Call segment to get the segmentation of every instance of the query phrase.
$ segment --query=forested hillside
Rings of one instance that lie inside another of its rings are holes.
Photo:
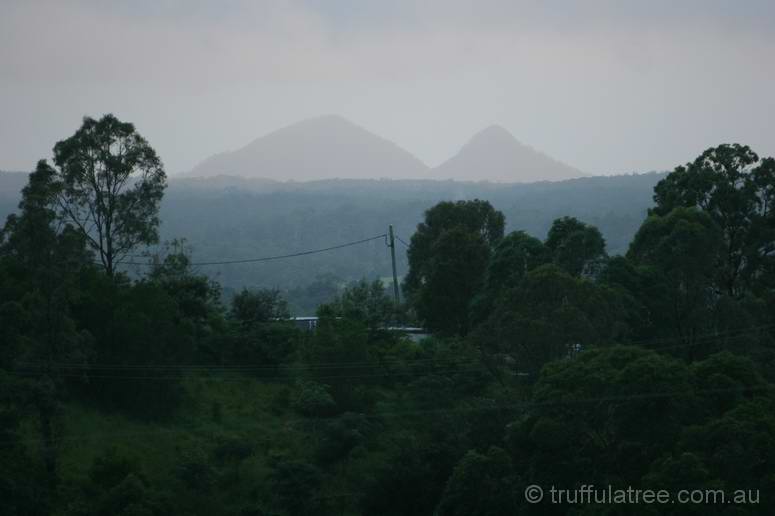
[[[358,237],[359,213],[373,213],[373,231],[392,203],[426,204],[419,223],[406,234],[408,264],[402,305],[395,305],[380,281],[353,283],[318,308],[318,328],[304,332],[288,321],[288,305],[278,289],[242,289],[224,303],[220,285],[194,267],[184,247],[175,244],[132,277],[119,264],[137,248],[156,244],[166,177],[157,155],[132,126],[108,115],[99,120],[87,119],[74,135],[56,144],[53,163],[40,161],[24,186],[18,212],[8,217],[0,233],[0,510],[5,515],[358,515],[618,514],[619,505],[584,490],[597,485],[624,498],[636,514],[772,514],[775,485],[775,262],[775,161],[740,145],[720,145],[662,178],[653,189],[655,203],[622,256],[613,256],[597,226],[568,215],[554,219],[542,238],[529,235],[510,214],[537,210],[550,191],[559,202],[541,213],[572,207],[584,211],[606,198],[612,213],[625,202],[617,185],[654,180],[656,176],[584,180],[573,185],[535,185],[500,191],[482,185],[457,197],[488,193],[515,209],[501,211],[484,199],[431,202],[433,184],[310,184],[301,191],[199,193],[178,188],[166,206],[199,229],[211,219],[184,204],[198,195],[221,200],[213,210],[225,218],[204,228],[203,234],[225,236],[228,220],[253,218],[244,206],[304,213],[305,198],[320,211],[282,227],[312,229],[295,235],[262,219],[262,239],[315,244],[304,239],[339,230],[340,239]],[[416,343],[391,327],[398,323],[424,326],[433,336]],[[662,493],[660,504],[631,498],[633,492]],[[366,205],[342,207],[341,198],[371,199],[371,210]],[[122,151],[93,160],[106,141]],[[557,488],[575,496],[556,500]]]
[[[587,178],[558,182],[511,185],[444,181],[372,181],[344,180],[290,183],[224,177],[212,179],[172,179],[161,205],[161,240],[186,239],[194,262],[208,262],[281,255],[332,246],[385,233],[389,224],[393,224],[402,240],[407,242],[428,207],[442,200],[486,199],[507,216],[507,230],[522,230],[539,238],[544,238],[553,220],[564,215],[574,216],[601,229],[611,255],[625,252],[648,208],[652,205],[653,187],[665,174],[650,174]],[[294,311],[308,315],[315,310],[316,288],[331,291],[358,279],[390,276],[390,257],[384,241],[376,241],[327,253],[271,262],[201,267],[200,272],[218,281],[229,294],[241,288],[278,287],[291,297]],[[0,205],[8,214],[18,201],[18,191],[23,184],[19,175],[1,174]],[[406,248],[399,241],[398,268],[400,277],[407,273]],[[127,266],[129,272],[143,275],[145,267]]]
[[[0,433],[0,516],[774,516],[775,508],[775,68],[775,1],[450,0],[0,1]]]

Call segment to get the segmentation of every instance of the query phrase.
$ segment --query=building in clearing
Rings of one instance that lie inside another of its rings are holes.
[[[425,329],[420,327],[402,326],[391,326],[386,328],[387,331],[401,333],[405,335],[414,342],[419,342],[424,339],[431,336],[429,332]],[[314,316],[301,316],[299,317],[291,317],[290,320],[299,330],[311,332],[315,331],[318,325],[318,317]]]

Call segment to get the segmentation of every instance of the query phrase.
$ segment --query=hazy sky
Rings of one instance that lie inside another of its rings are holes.
[[[30,169],[38,158],[50,156],[54,142],[75,132],[83,115],[98,116],[109,111],[134,124],[160,154],[170,173],[184,171],[212,153],[235,149],[270,131],[308,117],[336,113],[399,144],[433,167],[453,154],[478,130],[498,122],[522,141],[589,173],[614,173],[672,168],[712,145],[731,141],[747,143],[761,155],[775,155],[775,1],[696,0],[588,1],[327,0],[257,1],[134,0],[130,2],[0,0],[0,169]]]

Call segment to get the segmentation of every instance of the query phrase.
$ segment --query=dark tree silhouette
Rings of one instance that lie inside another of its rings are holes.
[[[160,159],[144,138],[136,132],[133,124],[122,122],[110,113],[97,120],[85,116],[82,126],[73,136],[57,143],[54,148],[54,161],[58,168],[58,176],[61,186],[57,200],[59,216],[74,225],[86,236],[88,244],[96,253],[108,275],[112,276],[118,263],[138,245],[157,243],[158,239],[158,211],[166,183],[166,176]]]
[[[447,334],[465,335],[470,327],[469,314],[469,304],[483,283],[491,252],[503,237],[505,221],[504,215],[493,208],[489,202],[480,200],[453,202],[441,202],[426,212],[424,222],[418,225],[417,232],[413,235],[408,253],[410,270],[405,282],[405,289],[419,316],[431,329]]]
[[[767,270],[771,273],[775,259],[775,158],[761,158],[747,146],[738,144],[723,144],[705,151],[691,163],[678,167],[655,187],[653,214],[665,215],[677,207],[697,207],[707,212],[721,229],[724,240],[724,248],[718,256],[718,291],[738,299],[762,283],[762,277]]]

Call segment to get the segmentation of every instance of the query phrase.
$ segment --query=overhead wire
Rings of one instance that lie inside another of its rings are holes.
[[[333,371],[345,371],[353,369],[386,369],[399,367],[410,368],[445,368],[451,372],[454,367],[463,368],[483,363],[481,358],[428,357],[403,359],[395,358],[379,360],[356,361],[320,362],[312,364],[222,364],[218,365],[204,364],[87,364],[60,362],[17,362],[18,369],[13,373],[34,374],[49,369],[61,370],[57,374],[77,372],[78,377],[86,376],[97,378],[91,372],[103,373],[107,371],[176,373],[181,378],[200,376],[204,373],[253,373],[270,372],[272,377],[277,377],[278,373],[312,373],[317,372],[329,374]],[[713,338],[737,338],[753,333],[760,332],[775,328],[775,324],[744,327],[728,331],[702,334],[694,337],[694,342],[684,343],[671,346],[652,347],[647,344],[680,340],[684,337],[670,337],[630,341],[620,345],[635,345],[654,351],[685,348],[699,345]],[[115,378],[136,378],[117,374]],[[160,377],[149,376],[148,379],[156,379]],[[338,379],[344,376],[336,375]]]
[[[356,414],[368,419],[381,419],[379,418],[449,414],[475,412],[523,410],[546,407],[557,407],[590,404],[598,404],[604,402],[619,402],[623,403],[653,399],[666,399],[686,396],[707,395],[735,392],[763,392],[775,390],[775,385],[764,385],[698,389],[632,393],[620,395],[596,396],[573,399],[528,401],[521,401],[514,403],[494,403],[488,406],[483,405],[448,408],[432,408],[397,410],[381,410],[368,414]],[[94,432],[87,434],[69,435],[53,438],[54,442],[82,441],[104,437],[132,437],[142,435],[151,435],[167,433],[179,433],[183,431],[195,431],[209,427],[209,425],[201,424],[174,428],[160,428],[143,431],[119,433],[115,432]],[[0,441],[0,445],[12,445],[38,442],[40,438],[29,438],[27,439],[11,439]],[[285,425],[309,422],[310,418],[297,417],[279,419]]]
[[[216,261],[190,262],[190,266],[200,266],[223,265],[264,262],[303,256],[325,252],[357,245],[369,242],[374,240],[386,238],[388,234],[384,233],[379,235],[328,247],[297,252],[288,254],[254,258]],[[116,265],[129,265],[152,266],[157,265],[153,262],[119,261]]]
[[[90,378],[115,378],[148,380],[198,378],[228,380],[237,378],[211,377],[201,376],[201,373],[302,372],[325,372],[328,376],[312,376],[317,379],[342,379],[365,378],[389,375],[402,376],[406,375],[435,373],[440,374],[453,374],[484,371],[482,367],[472,367],[480,363],[479,359],[447,360],[429,358],[397,362],[363,362],[325,363],[289,366],[247,365],[232,366],[127,364],[121,365],[98,364],[85,366],[76,364],[45,364],[49,366],[72,370],[67,373],[58,375],[64,377],[83,377],[84,373]],[[525,402],[487,406],[408,410],[398,411],[382,411],[362,415],[368,418],[412,415],[512,409],[616,401],[624,402],[647,399],[676,397],[684,395],[709,394],[745,391],[773,390],[773,386],[765,385],[683,391],[633,393],[625,395],[583,398],[572,400]],[[329,247],[275,256],[217,261],[192,262],[191,266],[204,266],[254,263],[285,259],[315,254],[358,245],[382,238],[387,239],[387,233]],[[694,336],[692,342],[669,346],[650,348],[655,350],[680,348],[698,345],[709,339],[728,337],[734,338],[757,331],[763,331],[775,327],[771,324]],[[396,371],[377,374],[369,373],[346,375],[330,374],[339,370],[384,368],[396,366],[410,368],[414,366],[431,367],[431,371]],[[160,371],[168,376],[133,376],[97,374],[86,374],[99,369],[106,371]],[[667,342],[684,339],[684,337],[668,337],[630,342],[639,345],[647,343]],[[165,432],[180,432],[178,428],[150,430],[146,432],[129,433],[124,435],[142,435]],[[119,261],[120,265],[153,266],[151,262]],[[82,435],[62,437],[57,441],[84,439]],[[396,239],[408,248],[412,246],[395,234]],[[305,421],[306,419],[296,418],[282,422]],[[99,437],[99,433],[84,438]],[[131,254],[131,258],[143,257]],[[111,432],[111,436],[122,435]]]
[[[339,362],[299,365],[278,366],[266,365],[192,365],[126,364],[120,365],[98,364],[91,365],[67,364],[47,364],[45,366],[72,370],[67,373],[57,375],[65,378],[126,379],[151,380],[177,380],[189,378],[224,381],[260,379],[264,380],[283,379],[277,373],[307,373],[306,378],[324,380],[436,374],[460,374],[486,372],[479,359],[452,360],[446,359],[429,358],[412,360],[405,362]],[[661,398],[680,395],[717,393],[735,391],[773,390],[773,386],[768,386],[696,390],[690,392],[638,393],[620,396],[612,396],[544,403],[527,403],[451,409],[432,409],[378,412],[364,417],[456,412],[474,410],[491,410],[608,401],[624,401],[640,399]],[[320,253],[357,245],[380,239],[387,239],[387,233],[324,248],[266,257],[218,261],[192,262],[192,266],[222,265],[264,262]],[[694,341],[673,346],[650,347],[651,350],[673,349],[698,345],[709,339],[727,337],[733,338],[775,327],[771,324],[711,333],[692,337]],[[168,374],[165,376],[139,375],[135,376],[98,374],[90,374],[95,370],[100,373],[115,371],[137,372],[153,370]],[[404,371],[383,371],[378,373],[342,374],[331,373],[351,369],[385,369],[391,367],[405,367]],[[655,339],[646,339],[629,342],[642,346],[649,343],[668,342],[685,339],[685,337],[666,337]],[[258,373],[271,372],[272,376],[222,376],[222,374]],[[125,261],[120,265],[135,265],[150,266],[154,263]],[[412,246],[395,234],[396,239],[408,248]],[[178,432],[180,429],[159,429],[160,432]],[[35,374],[35,370],[16,372],[23,374]],[[204,376],[203,373],[219,373],[219,376]],[[308,373],[316,372],[326,373],[327,377]],[[73,436],[75,440],[84,436]],[[28,363],[19,365],[36,366]],[[425,367],[430,370],[416,370]]]
[[[63,368],[103,367],[113,369],[133,368],[152,369],[165,369],[174,368],[198,370],[221,369],[247,370],[262,369],[274,369],[279,366],[267,364],[244,364],[234,365],[224,364],[220,365],[198,364],[172,364],[168,365],[162,364],[95,364],[91,366],[82,364],[62,362],[18,362],[17,366],[40,367],[47,366]],[[444,362],[453,363],[478,361],[480,359],[434,358],[417,358],[404,360],[399,359],[359,361],[333,362],[319,362],[314,364],[296,365],[285,365],[281,367],[294,368],[308,368],[317,369],[321,368],[362,367],[392,365],[440,363]]]
[[[431,374],[469,374],[486,372],[477,358],[455,359],[430,357],[411,360],[405,363],[394,361],[331,362],[287,367],[287,372],[313,372],[301,378],[319,380],[343,380],[360,378],[420,376]],[[775,387],[770,385],[723,388],[697,389],[684,391],[645,392],[582,398],[571,400],[552,400],[525,402],[510,404],[496,403],[489,406],[474,406],[432,409],[380,410],[370,414],[360,414],[367,418],[379,418],[432,415],[486,411],[505,411],[521,409],[525,410],[547,406],[563,406],[607,402],[629,402],[648,399],[661,399],[680,396],[707,395],[728,392],[747,392],[772,391]],[[231,381],[274,380],[284,381],[293,378],[248,376],[241,373],[268,371],[277,371],[277,366],[254,365],[215,366],[185,365],[181,371],[193,374],[175,374],[164,376],[86,375],[90,378],[110,378],[152,380],[179,380],[187,378],[195,378],[205,381],[227,382]],[[168,433],[177,434],[184,431],[198,431],[207,425],[199,425],[186,428],[167,428],[136,432],[119,433],[113,432],[72,435],[57,437],[56,442],[91,440],[106,437],[127,437]],[[702,335],[696,338],[726,336],[739,336],[748,333],[770,329],[775,325],[761,325]],[[374,368],[404,365],[405,370],[374,373],[358,371],[359,374],[332,374],[333,371],[351,368]],[[127,367],[129,373],[139,370],[157,369],[165,375],[165,369],[175,369],[175,366],[152,365],[102,365],[103,368]],[[282,419],[283,424],[303,423],[309,419],[299,417]],[[228,375],[204,376],[202,372],[231,373]],[[71,373],[62,376],[83,378],[85,374]],[[19,443],[25,440],[14,439],[0,445]],[[652,342],[666,342],[670,338],[652,339]],[[58,364],[64,367],[77,367],[77,364]],[[672,347],[684,347],[697,344],[695,342]],[[428,367],[425,371],[411,366]],[[37,438],[30,438],[28,442],[38,442]],[[639,345],[648,342],[640,340]]]
[[[775,328],[775,324],[762,325],[745,327],[725,331],[708,333],[692,336],[692,342],[685,342],[681,344],[666,346],[645,346],[648,344],[686,340],[688,337],[681,336],[665,337],[654,339],[644,339],[631,341],[631,344],[643,346],[655,351],[673,349],[677,349],[699,345],[711,340],[718,338],[736,338],[748,334],[766,331]]]
[[[129,380],[168,381],[182,380],[189,378],[214,379],[228,381],[248,381],[259,380],[269,382],[294,381],[298,378],[294,376],[264,376],[260,377],[243,375],[238,372],[233,372],[228,375],[220,374],[216,376],[207,376],[192,374],[176,374],[164,376],[155,376],[148,374],[140,376],[97,374],[87,374],[67,373],[56,375],[61,378],[75,378]],[[358,379],[413,376],[418,377],[433,374],[445,374],[450,375],[476,373],[483,373],[487,371],[481,366],[461,369],[442,369],[427,371],[393,371],[389,372],[353,374],[334,374],[330,372],[326,375],[316,375],[302,376],[297,379],[305,379],[326,381],[327,380],[353,380]],[[24,373],[19,373],[18,376],[24,376]]]

